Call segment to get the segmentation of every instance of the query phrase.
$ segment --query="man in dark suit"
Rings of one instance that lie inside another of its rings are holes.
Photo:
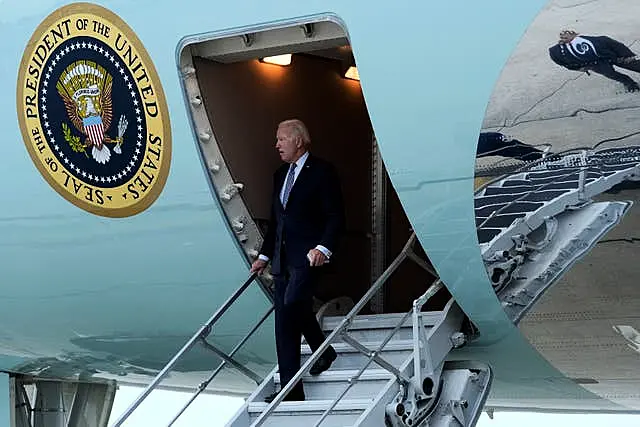
[[[282,386],[286,385],[300,368],[300,347],[302,334],[314,352],[326,338],[312,311],[312,299],[319,274],[332,255],[344,226],[343,202],[337,173],[330,163],[310,154],[308,150],[311,140],[306,126],[298,119],[282,121],[278,126],[276,147],[281,158],[285,163],[274,173],[271,218],[259,257],[252,265],[251,272],[262,273],[269,261],[275,284],[275,335],[280,377]],[[329,347],[312,368],[310,374],[317,375],[330,367],[337,355],[333,347]],[[301,380],[284,400],[304,400],[305,396]],[[264,399],[271,403],[277,392]]]
[[[592,71],[619,82],[623,84],[628,91],[633,92],[640,90],[640,86],[631,77],[615,70],[613,66],[615,66],[640,73],[640,61],[636,57],[635,53],[622,43],[607,36],[583,36],[572,30],[565,30],[560,33],[560,39],[557,44],[549,48],[549,55],[554,62],[570,70],[587,72]]]

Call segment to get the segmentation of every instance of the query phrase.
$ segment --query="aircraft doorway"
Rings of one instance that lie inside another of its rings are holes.
[[[346,296],[357,302],[374,281],[399,253],[411,234],[410,225],[379,157],[372,125],[357,75],[356,62],[344,30],[336,23],[328,20],[209,40],[188,46],[182,51],[181,64],[203,161],[207,165],[215,193],[242,248],[251,262],[257,256],[270,214],[272,175],[281,162],[275,147],[277,126],[280,121],[291,118],[301,119],[311,132],[311,153],[332,162],[339,174],[345,206],[346,228],[337,257],[330,263],[316,294],[320,302]],[[373,300],[371,312],[407,312],[413,300],[427,289],[435,278],[412,262],[405,262],[386,284],[384,293]],[[436,299],[443,305],[448,297]]]

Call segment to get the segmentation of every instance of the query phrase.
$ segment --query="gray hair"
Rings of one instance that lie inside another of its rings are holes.
[[[279,123],[278,127],[284,127],[289,128],[293,135],[301,138],[304,146],[307,147],[311,144],[311,140],[309,132],[305,124],[301,120],[297,119],[288,119],[290,120],[285,120]]]

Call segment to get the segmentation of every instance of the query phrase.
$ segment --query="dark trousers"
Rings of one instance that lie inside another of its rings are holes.
[[[498,132],[482,132],[479,136],[477,150],[477,157],[494,156],[500,156],[523,160],[536,160],[542,157],[543,151],[514,139],[509,141],[505,141],[504,135]]]
[[[274,275],[275,287],[275,325],[276,345],[281,383],[283,389],[300,368],[300,353],[301,339],[303,335],[310,348],[315,352],[325,340],[325,336],[313,312],[313,297],[320,267],[311,267],[307,266],[300,268],[287,267],[283,269],[282,274]],[[302,382],[298,382],[288,396],[295,400],[304,399],[304,392]],[[325,354],[334,351],[331,347]]]
[[[588,69],[623,84],[628,89],[638,89],[638,85],[632,78],[625,74],[619,72],[614,69],[613,65],[622,68],[640,73],[640,60],[635,59],[627,62],[616,61],[612,64],[608,63],[599,63],[595,65],[590,65]]]

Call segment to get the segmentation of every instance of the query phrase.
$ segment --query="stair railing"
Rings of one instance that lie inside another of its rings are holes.
[[[412,247],[416,240],[416,235],[413,231],[412,234],[400,253],[374,283],[367,292],[344,318],[336,328],[329,334],[321,345],[301,367],[291,380],[283,387],[273,400],[254,422],[250,427],[257,427],[262,425],[303,376],[307,374],[313,365],[336,339],[340,337],[348,344],[369,357],[368,365],[373,361],[394,375],[401,384],[408,384],[411,380],[403,373],[378,355],[379,351],[386,345],[393,335],[387,337],[380,347],[376,351],[371,351],[349,335],[346,331],[359,313],[377,293],[390,277],[407,258],[416,262],[422,267],[437,277],[434,271],[420,258],[413,252]],[[394,328],[394,334],[411,314],[412,310],[406,316],[399,325]],[[437,286],[435,293],[443,285],[437,281],[432,287]],[[322,418],[316,426],[326,418],[329,411],[325,411]],[[330,408],[336,407],[337,401]],[[340,398],[344,396],[345,391]],[[360,374],[364,371],[365,367]]]
[[[314,427],[319,427],[323,421],[327,418],[340,401],[358,381],[360,377],[370,365],[372,362],[376,361],[376,356],[381,353],[396,333],[404,324],[410,316],[416,317],[416,309],[418,313],[423,305],[443,287],[441,280],[437,279],[422,296],[415,300],[413,304],[412,309],[405,313],[401,319],[389,333],[385,337],[377,348],[373,351],[363,346],[356,340],[348,334],[346,330],[341,334],[343,340],[368,356],[366,363],[355,375],[348,380],[348,384],[339,395],[335,398],[327,409],[323,413],[320,418],[314,425]],[[417,338],[419,336],[414,333],[414,357],[420,357],[420,350],[416,348],[419,344]],[[410,380],[400,373],[397,377],[406,386]],[[393,373],[398,370],[391,365],[392,370],[387,368],[389,372]],[[419,372],[420,364],[414,361],[414,364]],[[413,324],[415,328],[416,320],[414,317]],[[381,365],[385,370],[387,366]]]
[[[500,208],[492,212],[486,219],[476,226],[477,231],[484,226],[489,221],[501,213],[514,204],[518,202],[523,200],[530,195],[538,192],[543,191],[548,187],[558,182],[559,181],[555,180],[546,184],[542,184],[538,187],[528,191],[524,192],[523,194],[512,200]],[[588,166],[583,166],[577,168],[572,168],[573,170],[557,177],[559,179],[575,174],[578,168],[582,171]],[[579,176],[580,180],[584,180],[586,175],[581,173]],[[584,187],[584,184],[581,185]]]
[[[531,168],[548,162],[555,158],[569,154],[594,150],[590,147],[575,147],[556,153],[550,154],[545,157],[532,161],[506,174],[502,174],[484,183],[476,189],[474,190],[474,194],[476,195],[487,187],[503,179],[508,176],[523,173],[528,171],[532,171]]]
[[[181,358],[199,341],[203,342],[207,348],[221,357],[222,362],[209,378],[198,386],[196,393],[179,412],[170,423],[169,427],[173,424],[195,399],[222,370],[227,362],[259,384],[263,379],[234,360],[233,356],[266,320],[273,310],[273,301],[269,297],[271,304],[270,308],[228,355],[225,354],[207,342],[206,339],[211,332],[214,325],[246,290],[256,278],[257,274],[253,273],[216,311],[210,318],[171,359],[156,376],[153,380],[116,421],[111,427],[120,427],[148,396],[170,372]],[[264,288],[265,295],[270,295]]]

